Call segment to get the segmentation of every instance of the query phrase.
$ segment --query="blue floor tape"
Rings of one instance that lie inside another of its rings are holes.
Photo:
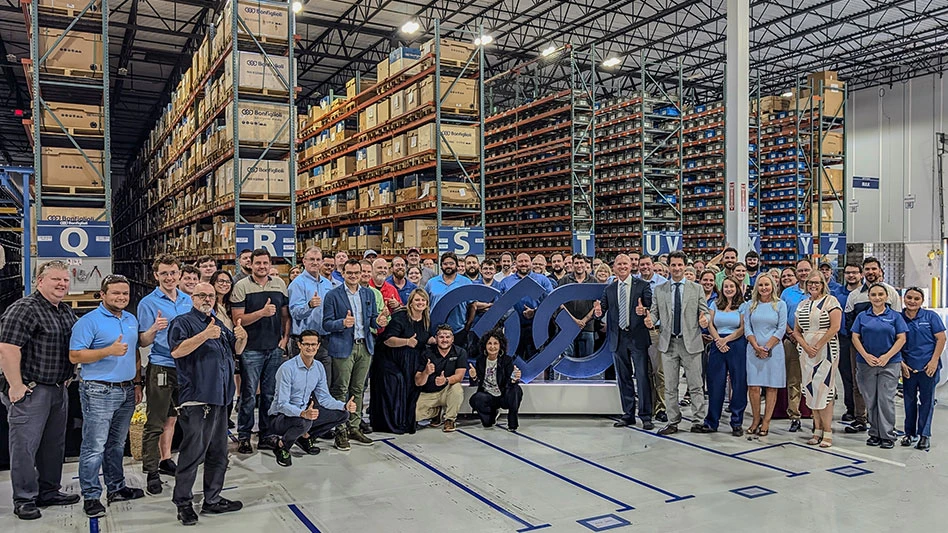
[[[381,442],[398,451],[437,475],[470,495],[489,507],[525,527],[517,530],[518,533],[523,533],[540,529],[551,527],[551,524],[542,524],[534,525],[498,505],[465,485],[443,473],[431,465],[410,452],[391,442],[392,439],[382,439]]]
[[[526,435],[520,431],[515,434],[520,437],[568,456],[589,465],[612,474],[626,480],[669,497],[665,502],[670,503],[694,498],[694,495],[687,495],[683,496],[667,491],[656,486],[633,477],[568,451],[560,448],[536,438]]]
[[[299,508],[296,504],[289,504],[288,507],[294,514],[303,524],[311,533],[320,533],[320,531]]]
[[[559,479],[572,485],[582,490],[619,506],[615,511],[622,512],[633,510],[633,506],[616,499],[556,472],[535,462],[471,434],[463,430],[458,430],[458,432],[472,439],[492,448]]]
[[[89,521],[90,533],[99,533],[100,530],[99,525],[99,518],[90,518]]]

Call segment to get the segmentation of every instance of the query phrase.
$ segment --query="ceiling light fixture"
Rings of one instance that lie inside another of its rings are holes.
[[[414,20],[408,20],[401,28],[401,32],[410,35],[416,33],[420,28],[419,23]]]
[[[542,50],[541,53],[542,56],[545,57],[552,55],[556,50],[556,45],[550,45],[550,46]]]
[[[612,57],[610,58],[605,60],[602,64],[604,67],[609,68],[614,67],[620,64],[622,60],[617,57]]]
[[[299,13],[303,10],[303,5],[302,1],[298,0],[296,0],[292,2],[292,10],[293,12],[298,14]]]
[[[491,43],[494,39],[489,35],[483,35],[475,39],[474,44],[477,46],[485,46]]]
[[[794,94],[792,91],[788,91],[780,95],[783,97],[789,98],[794,96]]]

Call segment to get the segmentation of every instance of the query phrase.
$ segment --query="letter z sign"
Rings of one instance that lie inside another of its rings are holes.
[[[827,233],[820,236],[820,255],[844,255],[846,252],[846,233]]]

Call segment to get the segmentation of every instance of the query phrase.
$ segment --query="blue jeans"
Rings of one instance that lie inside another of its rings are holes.
[[[729,376],[731,387],[731,395],[729,405],[730,416],[729,423],[732,428],[739,428],[743,425],[744,413],[748,403],[747,392],[746,348],[747,344],[745,338],[741,337],[728,343],[729,351],[723,354],[712,341],[707,348],[708,355],[707,378],[709,398],[708,403],[708,412],[703,424],[717,431],[719,425],[726,393],[726,387]]]
[[[119,491],[125,487],[123,464],[124,449],[135,404],[134,386],[123,387],[106,385],[99,383],[84,381],[79,384],[80,398],[83,418],[82,437],[79,460],[79,479],[83,499],[99,499],[103,491],[97,475],[102,469],[108,493]]]
[[[910,374],[910,378],[903,378],[903,390],[905,417],[904,425],[905,434],[911,436],[922,436],[931,437],[931,428],[934,406],[934,394],[936,386],[940,379],[940,369],[935,372],[934,376],[930,378],[922,371]]]
[[[238,416],[238,439],[243,440],[249,440],[254,426],[254,408],[258,383],[260,388],[260,395],[258,411],[259,415],[258,427],[260,435],[264,436],[269,435],[269,417],[268,412],[274,397],[276,372],[283,362],[284,350],[277,348],[266,351],[253,351],[245,350],[241,356],[241,378],[240,401]]]

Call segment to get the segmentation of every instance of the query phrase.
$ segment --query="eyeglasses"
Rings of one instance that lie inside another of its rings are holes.
[[[820,286],[824,283],[820,281],[807,281],[806,284],[809,285],[816,285]]]
[[[166,271],[164,272],[157,272],[156,275],[161,278],[177,277],[179,275],[179,271]]]
[[[299,343],[299,346],[303,347],[307,347],[309,348],[314,347],[318,347],[319,345],[319,343]]]
[[[212,294],[200,293],[195,293],[191,295],[192,299],[210,300],[211,299],[215,298],[216,295]]]

